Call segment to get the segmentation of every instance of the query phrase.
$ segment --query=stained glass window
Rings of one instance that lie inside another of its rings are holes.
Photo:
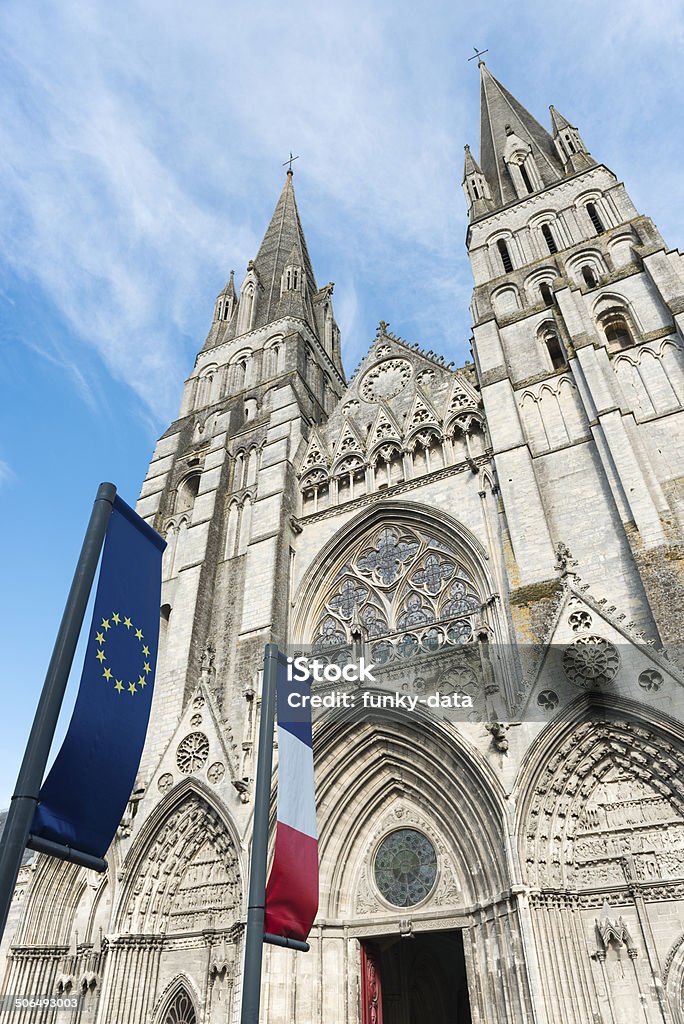
[[[437,872],[437,862],[435,849],[427,837],[415,829],[404,828],[393,832],[383,840],[377,852],[374,867],[375,881],[383,897],[394,906],[401,907],[413,906],[423,901],[430,893],[435,883]]]
[[[377,528],[350,547],[345,560],[320,606],[312,639],[314,651],[319,654],[349,645],[360,639],[370,644],[369,654],[375,664],[381,664],[423,653],[436,653],[441,646],[466,643],[472,635],[473,616],[480,613],[481,599],[473,580],[454,552],[441,541],[404,526],[389,524]]]

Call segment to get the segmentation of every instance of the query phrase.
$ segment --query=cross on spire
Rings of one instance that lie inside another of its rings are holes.
[[[288,165],[288,174],[292,174],[292,165],[293,161],[299,158],[299,156],[293,156],[292,152],[290,151],[289,159],[283,162],[282,166]]]
[[[488,49],[485,49],[479,52],[477,46],[473,47],[475,52],[474,56],[468,58],[468,61],[471,61],[477,58],[478,60],[478,66],[482,65],[484,62],[481,58],[484,53],[488,52]]]

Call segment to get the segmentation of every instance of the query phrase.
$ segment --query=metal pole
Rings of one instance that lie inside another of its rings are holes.
[[[266,876],[268,841],[268,826],[271,782],[278,648],[273,644],[267,644],[265,650],[259,739],[254,810],[254,816],[243,977],[241,1024],[258,1024],[259,1018],[262,960],[263,952]]]
[[[115,485],[103,482],[98,489],[49,665],[7,817],[0,847],[0,938],[4,932],[16,882],[33,818],[77,643],[116,493]]]

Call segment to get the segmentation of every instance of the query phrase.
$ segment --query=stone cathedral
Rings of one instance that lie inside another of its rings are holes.
[[[684,753],[682,642],[684,479],[684,259],[634,205],[617,176],[590,154],[577,128],[552,106],[548,132],[481,63],[481,137],[478,163],[466,145],[463,185],[469,212],[467,248],[474,275],[472,361],[459,368],[380,325],[355,376],[346,381],[330,283],[319,287],[302,229],[290,170],[263,239],[237,290],[233,276],[215,301],[209,333],[185,386],[180,414],[158,443],[136,508],[166,539],[158,671],[148,740],[134,792],[102,875],[39,856],[23,867],[5,946],[4,992],[79,995],[78,1024],[237,1024],[264,643],[302,645],[332,664],[361,649],[377,669],[376,682],[349,686],[378,694],[403,690],[470,695],[475,712],[451,715],[422,701],[413,712],[331,711],[316,719],[314,734],[322,899],[307,954],[265,946],[261,1020],[276,1024],[682,1024],[684,1020]],[[57,1015],[0,1011],[2,1022],[54,1021]]]

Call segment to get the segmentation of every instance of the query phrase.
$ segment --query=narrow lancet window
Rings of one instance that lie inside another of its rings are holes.
[[[508,247],[506,243],[503,239],[499,239],[497,243],[498,250],[501,257],[504,272],[508,273],[513,270],[513,265]]]
[[[541,282],[539,289],[542,300],[547,307],[554,305],[554,297],[550,286],[548,282]]]
[[[550,254],[554,254],[558,252],[558,248],[554,237],[548,224],[543,224],[541,230]]]
[[[598,282],[594,271],[589,265],[584,265],[582,268],[582,273],[585,284],[590,288],[596,287]]]
[[[588,203],[586,206],[587,212],[598,235],[604,231],[604,227],[595,205],[594,203]]]

